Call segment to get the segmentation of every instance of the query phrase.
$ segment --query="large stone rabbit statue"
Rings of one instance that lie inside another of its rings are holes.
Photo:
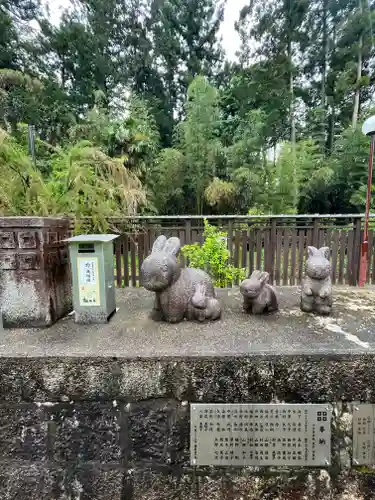
[[[221,309],[216,297],[214,287],[211,279],[207,273],[200,269],[188,268],[181,269],[176,258],[180,249],[180,240],[176,237],[167,238],[162,234],[155,241],[151,253],[144,261],[141,267],[141,282],[146,289],[155,292],[155,301],[152,315],[153,319],[172,323],[179,322],[185,319],[201,321],[218,319],[221,315]]]
[[[306,263],[306,274],[302,283],[301,300],[300,306],[302,311],[307,312],[315,311],[320,314],[326,315],[331,313],[332,305],[332,293],[331,270],[331,265],[329,261],[330,251],[329,247],[323,247],[319,249],[309,245],[308,250],[308,257]]]

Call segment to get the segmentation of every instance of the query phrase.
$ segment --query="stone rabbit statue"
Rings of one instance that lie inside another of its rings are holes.
[[[332,293],[331,270],[331,265],[329,261],[330,251],[329,247],[323,247],[319,249],[309,245],[308,250],[308,257],[306,263],[306,274],[302,283],[301,298],[301,302],[300,306],[302,311],[307,312],[315,311],[320,314],[326,315],[331,313],[332,305]]]
[[[196,286],[195,293],[191,299],[188,314],[188,319],[196,319],[199,321],[203,321],[207,319],[215,320],[221,318],[221,308],[219,303],[217,299],[207,294],[207,288],[206,283],[202,282]]]
[[[240,291],[243,296],[243,307],[246,312],[257,314],[262,314],[268,312],[276,311],[278,308],[278,302],[276,292],[272,286],[268,284],[269,278],[269,273],[255,270],[249,277],[241,282],[240,287]]]
[[[180,249],[180,240],[176,237],[167,238],[163,234],[155,240],[151,253],[144,261],[141,267],[141,282],[146,289],[155,292],[155,301],[152,316],[154,320],[175,323],[186,319],[202,321],[219,319],[221,315],[221,309],[216,297],[214,287],[211,279],[207,273],[200,269],[188,268],[181,269],[176,258]]]

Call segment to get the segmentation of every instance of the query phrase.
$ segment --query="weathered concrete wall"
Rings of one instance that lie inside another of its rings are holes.
[[[67,244],[61,241],[69,236],[70,221],[66,218],[12,217],[0,217],[0,308],[2,309],[5,326],[24,326],[28,327],[49,326],[72,310],[71,280]]]
[[[277,500],[317,499],[322,500],[367,500],[375,498],[375,475],[363,469],[355,471],[350,468],[352,401],[375,402],[375,365],[373,355],[355,354],[346,356],[254,356],[211,358],[118,359],[110,358],[0,358],[0,500],[14,500]],[[332,429],[332,466],[326,470],[251,468],[242,469],[194,468],[189,465],[189,402],[280,402],[310,403],[334,402]]]

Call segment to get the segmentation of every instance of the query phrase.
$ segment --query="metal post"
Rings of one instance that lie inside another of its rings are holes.
[[[368,227],[371,198],[372,179],[373,167],[374,146],[375,142],[375,135],[371,135],[370,149],[370,153],[368,167],[368,181],[366,199],[365,221],[364,224],[364,234],[363,241],[361,247],[361,258],[360,263],[359,282],[359,286],[362,287],[365,285],[367,277],[368,253]]]

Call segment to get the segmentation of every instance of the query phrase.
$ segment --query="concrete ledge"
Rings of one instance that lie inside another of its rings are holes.
[[[46,329],[6,329],[0,340],[0,356],[63,356],[143,358],[200,356],[224,356],[300,354],[340,354],[372,352],[375,348],[375,289],[360,289],[341,287],[334,290],[333,316],[321,317],[302,313],[299,307],[300,293],[297,287],[278,288],[280,311],[268,316],[251,316],[242,312],[242,298],[237,288],[217,290],[223,305],[223,318],[218,322],[202,324],[187,322],[176,324],[156,323],[149,318],[153,303],[153,294],[143,289],[122,289],[117,291],[117,303],[119,310],[108,324],[84,326],[75,324],[72,315]]]
[[[375,403],[374,316],[375,298],[373,290],[358,291],[344,289],[337,291],[333,318],[323,320],[299,313],[297,288],[280,289],[282,310],[276,315],[260,318],[249,317],[241,313],[241,299],[236,289],[221,292],[226,304],[222,322],[204,325],[184,323],[180,325],[155,324],[147,318],[153,297],[143,290],[119,291],[119,312],[108,325],[82,326],[68,318],[47,329],[5,330],[0,339],[0,500],[167,500],[310,500],[375,500],[375,473],[365,468],[353,469],[351,465],[352,421],[352,401]],[[332,403],[334,408],[332,422],[332,464],[328,469],[288,468],[197,468],[190,466],[189,449],[190,404],[195,402],[248,402]]]

